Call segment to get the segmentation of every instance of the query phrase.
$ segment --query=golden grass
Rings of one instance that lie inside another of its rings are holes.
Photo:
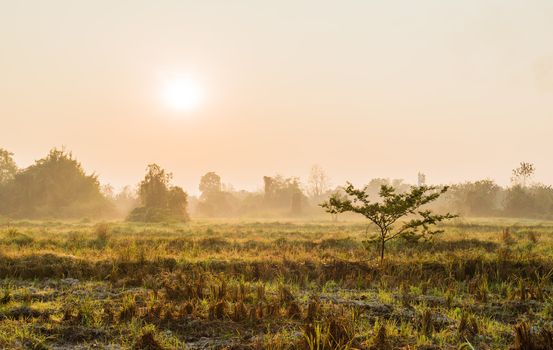
[[[101,345],[116,344],[126,348],[193,348],[282,349],[305,348],[312,349],[427,348],[431,347],[453,349],[469,345],[478,348],[502,348],[524,344],[535,335],[545,345],[553,315],[551,303],[553,265],[553,223],[481,219],[457,221],[444,227],[446,232],[431,243],[413,245],[400,241],[391,243],[385,266],[379,266],[376,250],[367,252],[362,243],[365,226],[363,222],[267,222],[210,220],[178,225],[144,225],[115,222],[98,224],[82,222],[13,222],[0,228],[0,275],[2,286],[0,297],[0,348],[47,348],[51,346]],[[20,329],[16,335],[9,332],[7,324]],[[530,326],[513,328],[521,320]],[[505,227],[509,227],[509,239],[505,239]]]

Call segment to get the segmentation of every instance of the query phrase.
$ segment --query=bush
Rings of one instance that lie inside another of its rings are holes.
[[[139,196],[143,206],[134,209],[127,218],[128,221],[141,222],[158,222],[177,221],[184,222],[189,220],[187,209],[188,203],[188,195],[179,186],[171,186],[169,184],[172,174],[168,173],[157,164],[150,164],[147,169],[147,173],[144,179],[140,184],[139,189]]]

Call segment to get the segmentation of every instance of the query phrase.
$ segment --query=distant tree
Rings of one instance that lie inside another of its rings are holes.
[[[389,241],[399,237],[414,240],[430,237],[441,230],[431,230],[431,227],[440,222],[455,217],[451,214],[440,215],[432,213],[432,211],[420,209],[426,204],[436,200],[439,196],[447,191],[448,187],[439,188],[432,186],[426,186],[412,187],[410,191],[403,193],[397,193],[393,187],[386,185],[382,185],[379,194],[381,201],[372,202],[366,192],[367,188],[356,189],[351,183],[347,183],[344,189],[346,197],[335,195],[320,205],[330,213],[354,212],[363,215],[379,228],[379,232],[377,236],[369,238],[367,242],[375,241],[379,242],[380,258],[380,263],[383,264],[385,251],[385,244]],[[403,223],[396,229],[394,226],[400,219],[404,219]]]
[[[524,187],[518,184],[511,187],[506,190],[505,203],[505,213],[507,216],[520,217],[530,217],[535,216],[535,212],[536,202],[533,194],[531,189]]]
[[[0,211],[9,216],[35,218],[54,217],[61,218],[65,217],[96,216],[106,215],[112,210],[108,200],[102,195],[99,182],[95,174],[87,175],[78,161],[68,152],[63,149],[52,149],[45,158],[39,159],[32,165],[16,173],[12,180],[4,186],[2,203],[0,203]]]
[[[521,162],[517,168],[513,169],[512,173],[512,177],[511,179],[514,185],[521,185],[524,189],[527,185],[528,180],[534,175],[535,170],[534,164],[526,162]]]
[[[5,184],[14,179],[18,171],[18,167],[13,159],[13,153],[7,151],[7,150],[0,148],[0,185]]]
[[[223,190],[223,187],[220,176],[214,172],[209,172],[201,177],[199,188],[201,192],[200,200],[199,200],[197,208],[198,212],[204,215],[212,217],[215,216],[223,216],[228,215],[233,211],[232,204],[234,201],[234,196],[228,191]],[[225,188],[230,188],[232,187],[226,184]]]
[[[175,186],[170,188],[168,195],[168,207],[173,217],[179,218],[184,221],[189,221],[189,216],[187,211],[188,203],[188,196],[186,192],[182,188]]]
[[[273,200],[275,196],[277,184],[276,183],[275,178],[269,176],[265,176],[263,177],[264,183],[264,193],[265,201],[268,202]]]
[[[222,185],[220,176],[213,172],[209,172],[202,176],[200,182],[199,189],[202,193],[202,195],[208,195],[212,193],[222,192]]]
[[[548,185],[540,184],[536,184],[531,187],[532,194],[534,201],[534,214],[536,217],[549,219],[553,217],[553,187]]]
[[[165,208],[167,205],[167,199],[169,183],[172,177],[172,173],[166,173],[165,170],[156,164],[149,164],[147,167],[147,172],[144,179],[141,182],[139,186],[139,196],[143,206],[153,208],[153,207],[160,208]]]
[[[328,191],[330,185],[329,183],[329,179],[324,170],[321,166],[317,165],[313,165],[311,169],[310,174],[308,180],[308,192],[311,196],[316,198],[320,197]]]
[[[130,221],[155,222],[166,221],[185,221],[189,220],[187,209],[188,201],[187,195],[182,188],[170,185],[172,174],[167,172],[157,164],[148,165],[145,177],[140,183],[138,192],[142,206],[132,210],[127,219]]]
[[[493,180],[487,179],[472,182],[468,182],[451,186],[449,193],[453,205],[464,214],[478,216],[490,216],[498,213],[499,209],[501,189]]]
[[[265,188],[264,199],[264,203],[265,207],[273,209],[289,209],[293,215],[299,214],[302,210],[302,205],[306,198],[301,188],[299,179],[295,177],[285,178],[279,175],[273,177],[265,176],[264,179]]]

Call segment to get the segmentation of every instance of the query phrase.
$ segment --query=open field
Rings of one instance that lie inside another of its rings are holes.
[[[385,266],[379,267],[376,249],[366,250],[363,245],[365,226],[363,222],[309,222],[197,221],[187,224],[148,225],[121,223],[98,224],[83,222],[3,222],[0,231],[0,348],[29,349],[163,349],[292,349],[296,348],[317,349],[458,349],[462,347],[480,349],[524,348],[531,340],[540,344],[534,349],[549,349],[553,344],[552,321],[553,222],[455,219],[432,242],[413,245],[402,241],[389,242]]]

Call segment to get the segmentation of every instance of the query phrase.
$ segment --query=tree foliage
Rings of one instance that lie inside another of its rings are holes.
[[[401,237],[411,240],[417,240],[423,238],[428,238],[441,231],[432,229],[438,223],[456,216],[450,214],[438,215],[427,209],[421,209],[427,204],[435,200],[448,189],[447,187],[439,188],[432,186],[424,186],[412,187],[410,191],[402,193],[397,193],[394,187],[387,185],[382,185],[379,193],[380,201],[371,201],[367,192],[367,187],[360,189],[355,188],[350,182],[344,188],[345,196],[334,195],[320,205],[332,214],[351,212],[363,215],[377,226],[379,232],[377,236],[368,239],[378,241],[380,252],[380,263],[384,262],[385,245],[388,241]]]
[[[214,172],[209,172],[201,177],[199,187],[201,194],[197,209],[200,214],[211,217],[227,216],[233,214],[235,209],[236,199],[234,195],[228,190],[223,190],[223,187],[220,176]]]
[[[18,167],[13,159],[13,153],[7,151],[7,150],[0,148],[0,186],[5,184],[14,179],[18,171]]]
[[[517,168],[513,169],[512,174],[512,179],[513,185],[517,186],[526,187],[528,181],[533,175],[535,171],[535,167],[534,164],[527,162],[521,162]]]
[[[172,174],[168,173],[157,164],[149,164],[147,167],[147,172],[144,178],[139,185],[139,196],[143,206],[153,208],[165,208],[167,205],[170,182],[172,178]]]
[[[139,196],[142,206],[136,208],[132,210],[128,217],[129,221],[151,222],[172,221],[189,221],[187,209],[188,205],[188,197],[186,193],[182,188],[170,185],[172,174],[168,173],[157,164],[149,164],[144,178],[139,185]]]
[[[217,193],[222,191],[222,186],[221,177],[214,172],[209,172],[202,176],[200,180],[199,189],[202,192],[202,196],[208,196],[213,193]]]
[[[301,188],[299,179],[295,177],[285,178],[282,176],[278,175],[272,177],[268,176],[264,176],[264,204],[266,208],[271,208],[271,209],[288,207],[291,214],[296,215],[301,214],[303,207],[303,203],[306,202],[306,198]]]
[[[111,210],[108,200],[102,195],[99,182],[95,174],[87,175],[78,161],[73,158],[72,154],[62,149],[52,149],[45,158],[38,160],[32,165],[16,173],[2,188],[0,195],[0,211],[5,215],[15,217],[40,218],[57,218],[87,216],[101,216],[106,214]]]
[[[455,209],[465,215],[472,216],[492,216],[496,215],[500,212],[501,200],[500,202],[501,187],[496,184],[493,180],[485,179],[472,182],[468,182],[451,186],[450,190],[448,194]]]

